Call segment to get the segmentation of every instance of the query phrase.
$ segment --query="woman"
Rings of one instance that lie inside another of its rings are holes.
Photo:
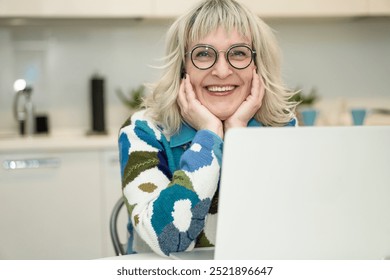
[[[296,126],[296,120],[293,113],[295,104],[289,102],[290,94],[281,83],[278,48],[270,28],[250,11],[233,0],[209,0],[203,2],[176,21],[169,30],[167,38],[167,54],[164,74],[144,103],[145,110],[137,112],[120,130],[119,143],[123,192],[131,220],[129,231],[135,241],[129,242],[135,252],[152,251],[162,255],[168,255],[172,252],[190,250],[195,247],[210,246],[214,244],[217,212],[218,186],[220,176],[223,140],[225,132],[232,127],[261,126]]]

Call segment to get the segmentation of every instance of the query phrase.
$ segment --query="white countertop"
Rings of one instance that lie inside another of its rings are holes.
[[[94,150],[117,149],[117,134],[97,135],[87,135],[87,133],[56,133],[58,134],[42,135],[36,135],[29,137],[7,134],[0,134],[0,153],[11,152],[19,152],[30,151],[34,152],[45,151],[53,151],[58,150],[62,151],[69,150]]]
[[[137,254],[132,254],[128,255],[116,256],[109,257],[98,259],[101,260],[160,260],[174,260],[171,258],[167,257],[163,257],[158,255],[154,253],[141,253]]]
[[[104,260],[214,260],[214,247],[204,247],[202,248],[196,248],[190,251],[186,251],[173,253],[168,257],[159,255],[153,252],[147,253],[142,253],[110,257],[102,258]]]

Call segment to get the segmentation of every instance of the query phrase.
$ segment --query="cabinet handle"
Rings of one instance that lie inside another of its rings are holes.
[[[45,158],[41,159],[27,159],[9,160],[5,160],[3,161],[3,165],[4,169],[8,170],[27,169],[48,168],[57,168],[59,167],[61,162],[59,158]]]

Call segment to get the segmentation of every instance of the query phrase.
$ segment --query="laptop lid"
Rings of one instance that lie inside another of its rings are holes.
[[[382,259],[390,257],[390,127],[322,127],[233,129],[227,132],[225,139],[221,179],[215,254],[215,259]]]

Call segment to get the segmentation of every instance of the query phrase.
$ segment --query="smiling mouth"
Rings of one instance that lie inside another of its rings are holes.
[[[206,87],[208,91],[209,91],[213,93],[225,93],[233,90],[237,87],[235,86],[210,86]]]

